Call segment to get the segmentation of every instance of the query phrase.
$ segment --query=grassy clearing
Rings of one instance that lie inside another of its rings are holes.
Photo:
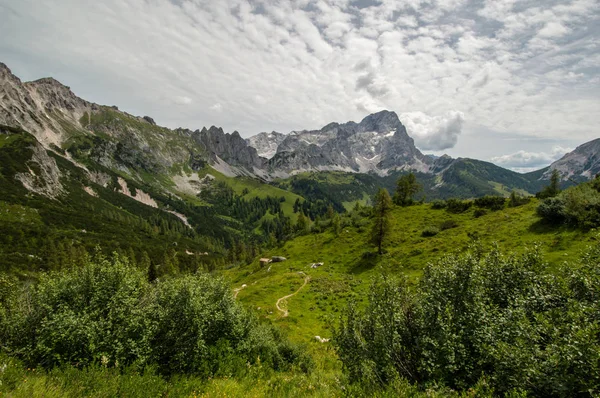
[[[255,197],[264,198],[268,196],[275,197],[284,197],[285,201],[281,205],[283,211],[286,216],[292,217],[292,220],[295,221],[295,216],[293,210],[293,204],[297,199],[304,200],[301,196],[259,181],[255,179],[246,177],[229,177],[219,172],[211,167],[206,167],[197,172],[200,178],[202,178],[209,174],[215,177],[216,181],[222,181],[228,184],[234,190],[237,195],[242,195],[246,189],[249,192],[242,197],[249,199]]]

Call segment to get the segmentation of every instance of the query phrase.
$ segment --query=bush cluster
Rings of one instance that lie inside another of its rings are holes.
[[[434,226],[426,226],[422,231],[421,235],[424,237],[431,237],[437,235],[440,231],[440,229],[438,227]]]
[[[451,213],[456,213],[454,214],[462,213],[470,209],[474,202],[470,201],[465,201],[453,198],[446,200],[446,210]]]
[[[591,182],[580,184],[561,192],[556,196],[545,199],[537,208],[537,214],[546,221],[553,224],[566,224],[579,227],[583,229],[595,228],[600,226],[600,178],[598,177]]]
[[[441,221],[439,229],[442,231],[458,227],[458,222],[454,220],[446,220],[442,222]]]
[[[500,196],[495,196],[487,195],[482,197],[474,199],[474,205],[479,208],[483,208],[495,211],[503,209],[505,204],[506,200],[505,198]]]
[[[464,391],[484,380],[496,394],[569,397],[581,395],[594,396],[600,392],[600,246],[590,249],[577,266],[566,266],[558,272],[549,272],[536,249],[521,256],[504,257],[496,249],[485,255],[478,246],[462,257],[448,257],[427,268],[417,290],[413,292],[405,281],[382,276],[376,278],[371,289],[368,307],[362,310],[351,304],[342,318],[333,338],[345,371],[351,382],[378,389],[404,378],[423,387],[436,385]]]
[[[19,357],[30,366],[49,368],[66,365],[80,367],[89,365],[155,367],[163,374],[183,373],[204,376],[236,374],[257,361],[278,371],[296,365],[308,370],[310,359],[272,328],[261,324],[234,299],[227,285],[220,279],[205,275],[190,275],[149,284],[144,272],[129,265],[126,259],[116,256],[111,259],[98,256],[83,267],[60,273],[42,274],[39,283],[27,288],[5,303],[0,319],[0,346],[5,353]]]
[[[446,206],[446,201],[437,199],[431,202],[431,208],[434,209],[444,209]]]

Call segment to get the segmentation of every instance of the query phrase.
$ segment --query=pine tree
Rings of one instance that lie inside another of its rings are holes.
[[[150,258],[147,252],[145,251],[143,251],[139,260],[138,265],[140,269],[148,269],[151,263]]]
[[[408,174],[401,177],[397,180],[397,184],[396,191],[394,195],[394,203],[401,206],[407,206],[413,204],[413,198],[418,192],[422,190],[422,186],[417,181],[415,176],[412,172]]]
[[[560,193],[560,172],[555,168],[552,172],[550,179],[550,184],[547,186],[540,192],[536,195],[538,198],[543,199],[556,196]]]
[[[314,222],[313,226],[313,230],[319,233],[321,232],[321,219],[319,215],[317,215]]]
[[[326,212],[327,219],[332,220],[335,215],[335,212],[332,205],[329,205],[327,209],[327,214]]]
[[[148,257],[148,259],[147,274],[149,283],[153,283],[158,277],[158,270],[156,264],[152,263]],[[143,253],[147,256],[146,252]]]
[[[297,219],[296,227],[296,231],[301,234],[307,233],[308,229],[309,223],[307,219],[302,212],[299,212]]]
[[[135,253],[132,247],[130,246],[127,251],[127,257],[129,261],[129,264],[135,267],[137,262],[136,260]]]
[[[380,188],[375,197],[374,204],[374,215],[375,221],[371,233],[371,242],[378,247],[378,253],[383,255],[383,245],[390,232],[390,225],[389,212],[392,206],[392,201],[387,189]]]
[[[332,226],[335,236],[339,236],[339,235],[341,231],[341,220],[339,215],[337,214],[336,213],[332,220]]]
[[[177,257],[177,252],[172,248],[165,252],[162,266],[162,270],[161,275],[174,275],[178,272],[178,268],[179,264]]]

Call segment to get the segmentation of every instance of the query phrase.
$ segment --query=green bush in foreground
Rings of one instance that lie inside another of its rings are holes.
[[[600,226],[600,176],[591,182],[583,183],[561,192],[555,196],[546,199],[537,207],[537,214],[542,217],[545,221],[554,224],[566,224],[585,229],[595,228]]]
[[[235,301],[227,285],[220,279],[207,275],[184,276],[153,283],[148,282],[145,272],[129,265],[126,259],[116,256],[111,259],[98,256],[83,267],[63,272],[43,275],[38,283],[25,289],[6,303],[0,317],[0,346],[5,353],[22,359],[28,366],[50,368],[66,365],[80,367],[96,364],[112,367],[132,366],[139,369],[154,365],[161,374],[187,373],[206,377],[214,375],[232,375],[243,371],[257,361],[276,370],[289,369],[295,365],[307,371],[312,362],[272,328],[261,324]]]
[[[404,378],[421,386],[444,386],[464,391],[485,379],[494,394],[571,397],[576,396],[596,396],[600,390],[600,246],[588,251],[579,264],[549,274],[537,250],[518,257],[504,257],[496,249],[484,255],[479,248],[473,248],[470,253],[461,257],[448,257],[427,268],[416,291],[411,291],[405,281],[382,276],[375,279],[367,308],[363,312],[350,305],[333,339],[350,381],[377,389]]]

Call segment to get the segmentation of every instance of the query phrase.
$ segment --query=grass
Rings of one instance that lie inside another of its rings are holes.
[[[275,197],[284,197],[285,201],[281,205],[283,211],[286,216],[292,217],[292,219],[295,223],[296,217],[293,211],[293,205],[297,199],[304,200],[301,196],[277,187],[264,183],[252,178],[246,177],[229,177],[208,166],[198,171],[199,178],[202,178],[209,174],[215,177],[216,181],[222,181],[228,184],[238,195],[242,195],[245,189],[249,192],[242,197],[249,199],[255,197],[264,198],[268,196]]]
[[[18,140],[20,138],[19,135],[15,134],[6,134],[8,135],[1,134],[0,137],[0,148],[9,145],[14,142]]]
[[[293,340],[314,346],[315,353],[321,357],[323,345],[315,341],[315,335],[327,338],[331,337],[331,326],[337,322],[337,318],[350,298],[366,304],[370,279],[382,270],[406,276],[411,283],[416,283],[426,265],[448,254],[464,252],[475,239],[487,246],[497,243],[503,251],[517,254],[538,243],[551,266],[556,266],[578,254],[597,237],[594,231],[586,232],[565,228],[553,228],[543,225],[535,214],[538,201],[534,200],[526,205],[488,213],[478,218],[474,217],[474,207],[462,214],[451,214],[443,210],[432,210],[429,204],[395,208],[392,212],[392,233],[383,256],[376,255],[372,246],[368,244],[369,224],[362,227],[345,226],[337,238],[331,231],[297,237],[280,248],[261,253],[261,257],[279,255],[286,257],[287,261],[260,268],[258,260],[247,266],[226,271],[233,288],[248,285],[237,294],[240,301],[287,332]],[[277,299],[294,292],[301,286],[304,276],[298,272],[303,272],[311,277],[309,284],[295,296],[287,300],[289,316],[284,318],[275,307]],[[456,226],[448,229],[441,228],[439,233],[431,237],[423,237],[422,232],[426,227]],[[324,266],[314,269],[310,267],[310,263],[323,262]]]

